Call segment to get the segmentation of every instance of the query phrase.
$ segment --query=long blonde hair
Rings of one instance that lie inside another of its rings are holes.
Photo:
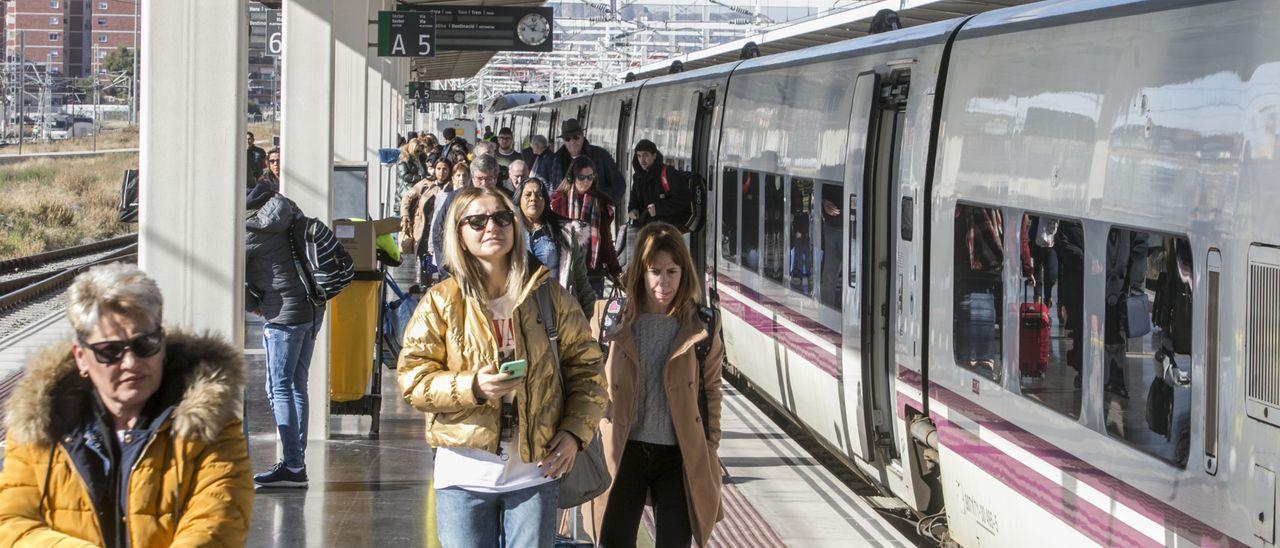
[[[628,262],[622,282],[625,293],[628,297],[622,314],[624,323],[634,320],[639,311],[645,308],[648,298],[648,292],[645,282],[645,271],[655,260],[657,253],[665,251],[681,269],[680,285],[666,314],[681,320],[694,311],[701,301],[701,288],[697,271],[688,248],[680,232],[673,226],[664,222],[650,222],[641,229],[636,238],[636,255]]]
[[[417,138],[407,141],[405,145],[401,147],[401,151],[398,159],[402,162],[408,161],[412,159],[420,159],[423,145]]]
[[[478,259],[467,250],[461,238],[461,222],[463,215],[472,203],[483,197],[491,197],[513,214],[512,235],[512,247],[510,251],[510,268],[508,276],[508,291],[517,292],[523,283],[527,271],[526,246],[522,216],[504,193],[492,188],[469,187],[461,190],[446,213],[445,220],[443,244],[444,263],[457,281],[464,294],[481,302],[489,300],[484,285],[485,276]]]

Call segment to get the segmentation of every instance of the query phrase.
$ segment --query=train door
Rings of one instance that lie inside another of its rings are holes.
[[[621,168],[625,169],[624,164],[629,156],[630,145],[629,140],[631,124],[633,99],[620,100],[619,118],[618,119],[616,139],[617,146],[614,152],[614,157]]]
[[[557,151],[562,143],[559,137],[560,134],[558,124],[559,110],[556,108],[551,110],[550,115],[547,134],[549,144],[552,148],[553,151]]]
[[[846,276],[843,286],[842,388],[844,400],[847,450],[866,461],[898,459],[893,432],[892,391],[897,365],[893,325],[893,293],[896,244],[892,210],[897,190],[896,172],[904,124],[907,74],[903,71],[884,78],[872,72],[860,75],[855,85],[850,125],[844,199],[842,204],[830,204],[846,217]]]
[[[712,89],[696,93],[696,105],[693,131],[693,149],[690,155],[692,163],[689,170],[696,172],[706,181],[710,180],[711,173],[710,166],[710,149],[711,135],[714,130],[713,123],[713,117],[716,101],[716,91]],[[701,272],[707,272],[706,266],[706,252],[707,246],[704,237],[705,233],[690,235],[690,250],[695,265]],[[708,206],[703,204],[704,209]]]

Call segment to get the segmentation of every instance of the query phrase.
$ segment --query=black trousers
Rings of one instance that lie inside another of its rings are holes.
[[[654,507],[656,535],[655,547],[690,547],[692,532],[685,491],[681,453],[678,446],[653,444],[628,440],[614,480],[601,526],[599,546],[611,548],[634,548],[647,496]]]

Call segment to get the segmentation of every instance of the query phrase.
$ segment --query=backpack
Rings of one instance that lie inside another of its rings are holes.
[[[319,306],[336,296],[351,283],[355,275],[353,259],[338,241],[331,229],[318,219],[299,214],[291,222],[289,230],[289,240],[291,252],[300,277],[313,305]]]
[[[691,171],[681,171],[687,181],[690,206],[690,211],[687,217],[680,223],[676,225],[684,233],[693,233],[701,231],[705,227],[706,215],[707,186],[705,179],[698,173]],[[664,192],[669,193],[671,189],[666,175],[669,168],[665,163],[661,172],[661,182]]]

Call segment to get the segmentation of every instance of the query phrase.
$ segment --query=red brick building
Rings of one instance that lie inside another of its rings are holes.
[[[86,59],[95,57],[99,60],[119,48],[125,48],[131,51],[135,51],[141,41],[138,31],[138,3],[142,0],[85,0],[89,20],[89,36]],[[91,60],[88,69],[92,69],[94,64]]]
[[[53,76],[84,77],[96,68],[95,58],[100,59],[121,46],[133,50],[137,43],[137,0],[0,0],[4,15],[0,33],[3,37],[3,49],[0,53],[6,61],[17,62],[20,55],[20,37],[25,35],[25,61],[48,67]]]

